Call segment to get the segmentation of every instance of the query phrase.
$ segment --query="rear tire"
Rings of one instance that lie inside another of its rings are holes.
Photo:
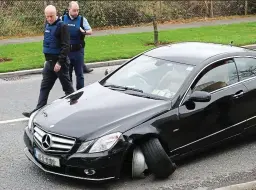
[[[176,169],[177,168],[176,166],[170,159],[163,148],[158,138],[152,138],[140,145],[145,158],[146,163],[150,171],[154,174],[156,178],[166,178],[170,176]]]

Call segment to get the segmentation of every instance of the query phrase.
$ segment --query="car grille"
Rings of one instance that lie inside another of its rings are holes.
[[[68,152],[71,150],[75,143],[75,139],[70,137],[66,137],[61,135],[55,134],[48,132],[46,132],[40,128],[36,125],[35,124],[34,131],[34,137],[35,141],[38,145],[40,147],[45,151],[48,152]],[[49,138],[50,136],[50,142],[52,143],[47,143],[51,145],[46,147],[46,145],[43,141],[43,139],[44,141],[47,134]]]

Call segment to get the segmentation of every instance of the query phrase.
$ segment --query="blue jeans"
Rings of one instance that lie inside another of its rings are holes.
[[[75,70],[76,80],[76,89],[78,90],[84,87],[84,77],[83,73],[84,57],[84,49],[80,49],[79,51],[74,52],[70,52],[68,56],[69,56],[70,62],[70,66],[69,71],[71,82],[72,80],[72,74],[73,70]]]

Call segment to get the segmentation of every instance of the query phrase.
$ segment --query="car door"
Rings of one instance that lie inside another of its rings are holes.
[[[238,58],[234,58],[237,68],[240,82],[241,81],[248,89],[248,91],[245,95],[246,103],[245,107],[242,111],[242,112],[247,114],[248,116],[248,120],[246,128],[256,132],[256,126],[255,128],[256,120],[256,71],[256,59],[252,57],[236,57]]]
[[[179,135],[183,140],[178,149],[182,149],[185,153],[191,149],[196,149],[240,133],[245,124],[244,120],[246,120],[247,115],[242,112],[244,108],[244,102],[246,102],[243,95],[247,92],[247,88],[241,83],[239,83],[235,64],[233,60],[224,60],[212,64],[203,70],[198,76],[191,86],[187,95],[184,101],[179,108]],[[211,100],[208,102],[187,102],[189,95],[196,91],[205,91],[211,93]]]

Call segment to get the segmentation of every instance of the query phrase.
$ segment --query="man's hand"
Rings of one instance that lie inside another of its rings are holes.
[[[59,72],[60,68],[61,70],[61,65],[57,62],[54,67],[54,71],[57,72]]]
[[[81,33],[86,34],[86,31],[84,30],[80,27],[80,29]]]

